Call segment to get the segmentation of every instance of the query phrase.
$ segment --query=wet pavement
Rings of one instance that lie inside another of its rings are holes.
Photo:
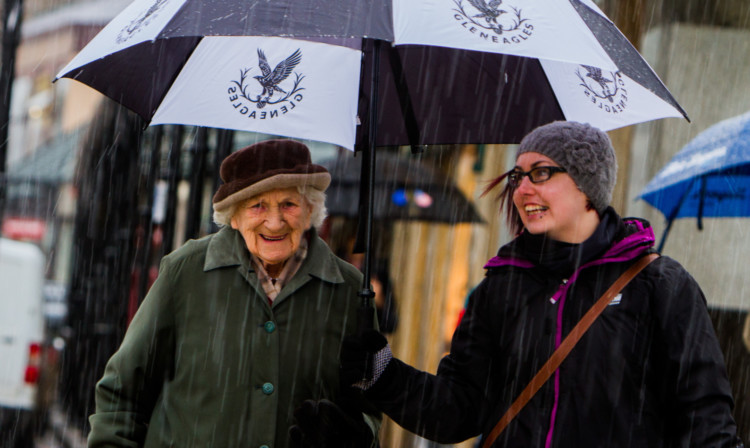
[[[47,427],[45,432],[35,439],[35,448],[86,448],[86,443],[85,438],[79,429],[71,425],[64,413],[60,410],[58,406],[51,406],[49,413],[49,418]]]

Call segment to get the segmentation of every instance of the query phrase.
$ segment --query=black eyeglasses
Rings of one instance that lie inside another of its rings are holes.
[[[517,188],[520,184],[525,176],[528,176],[530,181],[533,183],[541,183],[547,181],[554,174],[560,172],[566,172],[566,170],[560,167],[550,166],[541,166],[532,169],[526,172],[516,169],[510,171],[507,176],[508,184],[513,188]]]

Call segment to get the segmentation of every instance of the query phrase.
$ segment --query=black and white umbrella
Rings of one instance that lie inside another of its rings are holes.
[[[136,0],[116,17],[56,77],[75,79],[94,88],[142,116],[149,124],[181,124],[249,131],[328,142],[350,149],[361,147],[367,155],[362,166],[363,203],[361,216],[365,226],[365,291],[369,284],[369,253],[374,182],[375,146],[405,144],[418,145],[464,143],[516,143],[535,126],[562,119],[586,122],[605,130],[666,117],[688,117],[640,54],[591,0]]]
[[[57,75],[84,82],[139,114],[150,124],[183,124],[249,131],[322,141],[353,149],[369,131],[367,119],[372,106],[377,105],[375,145],[469,143],[514,143],[537,125],[560,119],[583,121],[607,130],[664,117],[687,116],[643,58],[590,0],[281,0],[269,1],[197,0],[136,0],[104,29]],[[373,73],[377,76],[379,91],[371,93]],[[376,58],[376,42],[386,41]]]

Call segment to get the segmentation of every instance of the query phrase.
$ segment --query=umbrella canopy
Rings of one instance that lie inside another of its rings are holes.
[[[402,157],[391,152],[380,152],[376,160],[375,171],[375,185],[373,203],[373,219],[390,221],[399,219],[451,223],[469,222],[474,224],[483,222],[472,203],[456,186],[453,182],[431,167],[415,158]],[[326,205],[330,216],[359,217],[360,173],[363,157],[350,154],[342,154],[338,157],[319,162],[331,172],[332,180],[326,194]]]
[[[750,216],[750,112],[719,122],[702,132],[681,149],[647,185],[638,197],[644,200],[662,212],[668,221],[660,246],[661,250],[673,220],[692,216],[698,218],[698,228],[702,230],[702,217],[743,217]]]
[[[605,130],[665,117],[688,117],[647,63],[591,0],[452,0],[141,0],[137,0],[114,19],[56,76],[77,79],[132,110],[152,124],[182,124],[249,131],[328,142],[353,150],[357,143],[367,153],[362,168],[366,252],[371,243],[373,177],[375,146],[401,144],[514,143],[536,126],[558,119],[584,121]],[[369,256],[365,259],[363,286],[369,284]]]
[[[278,0],[273,2],[217,0],[135,0],[57,75],[84,82],[139,114],[151,124],[185,124],[259,132],[328,142],[351,149],[367,141],[370,114],[377,106],[375,145],[473,143],[514,143],[537,125],[560,119],[583,121],[607,130],[653,119],[687,116],[641,56],[591,1],[539,0],[492,2],[469,0],[438,2],[431,0]],[[392,42],[379,52],[374,49],[379,41]],[[376,77],[380,87],[375,93],[368,88]]]

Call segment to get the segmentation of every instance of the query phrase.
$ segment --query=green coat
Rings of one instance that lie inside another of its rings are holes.
[[[270,306],[250,262],[249,254],[240,233],[226,226],[215,234],[188,243],[163,259],[158,277],[135,316],[119,349],[108,362],[104,375],[96,386],[96,413],[90,417],[89,446],[156,447],[286,447],[294,409],[305,399],[336,398],[339,392],[339,355],[342,338],[355,331],[362,276],[357,269],[335,256],[314,231],[307,257],[296,274]],[[379,426],[379,417],[364,416],[375,432]]]

